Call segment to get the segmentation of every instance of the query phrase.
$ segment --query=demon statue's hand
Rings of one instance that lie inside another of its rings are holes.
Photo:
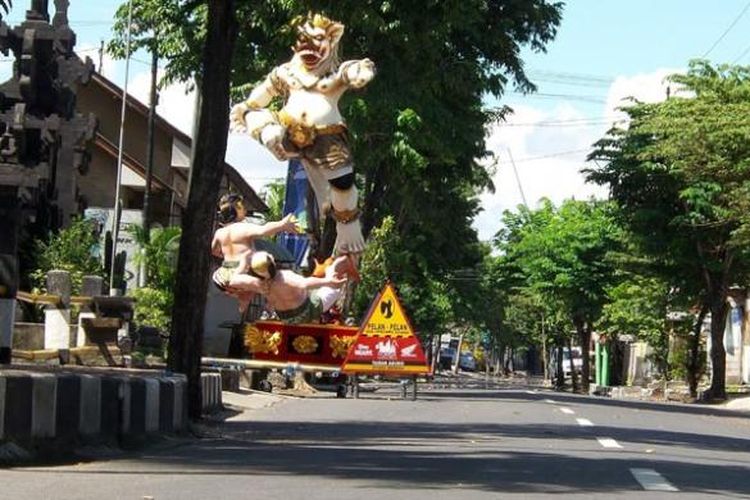
[[[352,88],[359,89],[367,85],[375,76],[375,65],[370,59],[366,58],[358,61],[348,61],[342,65],[344,80],[349,82],[349,84]]]
[[[247,125],[245,119],[246,114],[252,109],[244,102],[236,105],[232,107],[230,114],[230,128],[233,132],[242,133],[247,133]]]
[[[278,160],[285,161],[289,159],[291,155],[283,148],[283,141],[285,133],[285,128],[278,124],[269,124],[263,128],[260,134],[260,141]]]

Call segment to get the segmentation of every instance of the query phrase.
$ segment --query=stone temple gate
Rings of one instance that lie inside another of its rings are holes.
[[[88,82],[94,69],[91,59],[81,60],[74,52],[76,36],[69,26],[67,14],[70,0],[54,0],[55,13],[51,20],[48,11],[48,0],[32,0],[24,22],[12,29],[4,22],[0,22],[0,51],[15,58],[12,77],[0,86],[0,363],[9,363],[15,307],[15,299],[19,281],[19,240],[33,228],[54,229],[66,224],[79,210],[76,181],[77,175],[85,174],[88,164],[87,144],[95,138],[97,123],[94,115],[82,116],[76,112],[76,88]]]

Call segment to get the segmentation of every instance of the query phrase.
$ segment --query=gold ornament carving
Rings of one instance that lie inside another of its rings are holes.
[[[318,347],[318,342],[314,337],[306,335],[300,335],[293,340],[292,345],[296,352],[303,354],[308,354],[312,353],[316,351]]]
[[[330,338],[330,344],[332,353],[332,357],[337,358],[344,358],[347,354],[351,346],[356,340],[356,336],[350,336],[332,335]]]
[[[273,332],[259,329],[253,325],[247,325],[245,329],[245,345],[249,351],[253,353],[264,354],[271,353],[275,355],[279,355],[279,345],[281,344],[282,336],[281,332]]]

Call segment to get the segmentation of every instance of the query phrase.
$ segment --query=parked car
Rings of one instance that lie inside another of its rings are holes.
[[[443,347],[440,351],[439,362],[439,366],[441,370],[450,370],[454,362],[455,356],[455,349],[450,347]]]
[[[468,352],[462,352],[459,358],[459,369],[466,371],[476,371],[477,367],[476,359],[474,357],[472,353]]]
[[[563,355],[562,370],[564,378],[570,378],[574,368],[577,374],[581,374],[583,363],[582,356],[580,348],[572,348],[572,352],[566,348],[563,348]],[[550,358],[550,372],[552,377],[555,378],[558,372],[557,369],[558,356],[555,350],[552,350]]]

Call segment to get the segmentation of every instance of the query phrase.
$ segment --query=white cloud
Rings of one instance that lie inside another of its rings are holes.
[[[628,105],[627,98],[632,97],[642,102],[651,103],[659,102],[665,100],[667,96],[669,86],[673,95],[675,91],[675,85],[666,81],[667,76],[683,71],[679,69],[662,68],[651,73],[617,77],[609,88],[606,104],[608,113],[613,114],[620,118],[624,117],[624,113],[615,109]]]
[[[229,134],[226,161],[235,167],[245,179],[256,191],[260,191],[266,184],[275,179],[286,177],[286,163],[277,160],[263,147],[256,141],[244,134]],[[186,134],[192,137],[196,95],[194,90],[189,90],[189,84],[175,83],[160,90],[157,113],[171,124]],[[128,90],[130,94],[145,104],[149,103],[151,76],[150,71],[138,73],[131,79]]]
[[[643,102],[657,102],[666,98],[667,88],[665,77],[680,70],[660,69],[651,73],[617,77],[607,92],[606,104],[597,117],[586,114],[575,103],[563,101],[552,110],[526,105],[514,106],[515,112],[506,122],[493,127],[487,140],[487,148],[496,155],[497,163],[493,179],[496,189],[495,194],[485,193],[480,197],[484,210],[475,220],[474,225],[483,241],[491,239],[501,226],[501,219],[503,210],[513,210],[523,202],[508,151],[512,154],[527,202],[533,209],[541,198],[546,197],[557,203],[570,198],[582,199],[607,197],[607,188],[586,183],[581,169],[588,167],[586,157],[595,141],[601,138],[614,121],[623,119],[624,113],[615,110],[625,104],[624,98],[632,96]]]
[[[517,106],[514,113],[507,122],[494,126],[487,140],[488,147],[496,156],[496,170],[493,180],[496,190],[495,194],[485,193],[480,197],[484,210],[476,219],[474,225],[483,241],[491,239],[501,226],[502,211],[513,210],[524,201],[513,169],[511,154],[517,168],[519,180],[527,202],[533,209],[541,198],[548,198],[557,203],[567,198],[574,197],[581,199],[606,196],[606,191],[596,186],[586,184],[580,170],[586,166],[585,158],[591,145],[608,127],[600,121],[590,119],[571,103],[562,103],[550,112],[528,106]]]

